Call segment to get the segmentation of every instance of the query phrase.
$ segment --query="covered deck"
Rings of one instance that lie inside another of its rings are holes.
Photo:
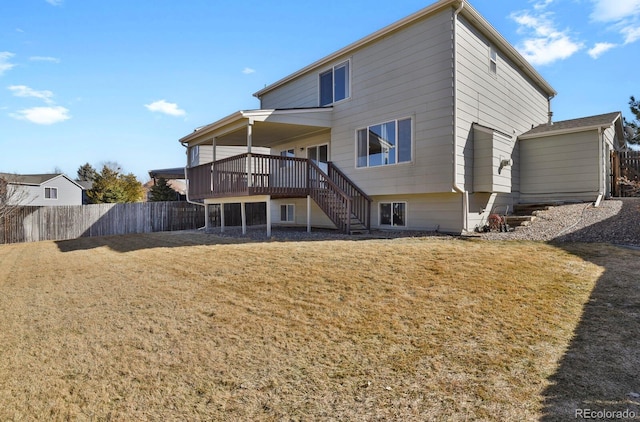
[[[188,149],[201,145],[211,145],[213,153],[211,162],[194,165],[187,164],[188,199],[203,202],[207,205],[240,202],[244,213],[244,203],[258,201],[267,202],[267,233],[270,233],[269,203],[271,199],[288,198],[307,198],[307,226],[310,231],[311,201],[315,201],[339,230],[349,233],[358,230],[368,230],[370,226],[370,215],[371,199],[348,179],[342,172],[330,163],[319,163],[308,158],[252,153],[252,146],[273,148],[293,141],[330,133],[332,120],[332,107],[305,109],[240,111],[216,122],[198,129],[179,140]],[[220,160],[216,159],[216,146],[246,146],[247,152]],[[243,217],[243,232],[246,230]]]

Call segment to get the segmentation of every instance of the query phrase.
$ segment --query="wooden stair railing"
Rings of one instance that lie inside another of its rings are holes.
[[[339,230],[345,233],[350,234],[357,232],[369,231],[370,229],[365,222],[355,212],[354,203],[354,199],[326,174],[320,168],[315,162],[310,159],[308,163],[309,172],[308,176],[309,192],[310,196],[319,206],[336,226]]]
[[[328,162],[328,175],[330,179],[350,197],[351,197],[353,202],[352,207],[352,213],[363,226],[365,230],[370,231],[371,227],[371,209],[372,199],[356,185],[336,166],[332,162]]]

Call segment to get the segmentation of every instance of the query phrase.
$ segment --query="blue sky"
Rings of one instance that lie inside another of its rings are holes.
[[[75,178],[77,167],[87,162],[99,168],[103,162],[114,161],[146,182],[149,169],[184,166],[185,154],[177,140],[194,129],[240,110],[260,107],[253,93],[322,57],[432,3],[428,0],[398,0],[390,2],[327,0],[319,4],[289,0],[270,2],[252,0],[238,1],[112,0],[2,0],[0,7],[0,172],[47,173],[57,168]],[[507,2],[491,0],[471,0],[471,4],[514,46],[528,59],[559,94],[552,103],[555,121],[620,110],[629,119],[628,96],[640,97],[640,0],[514,0]]]

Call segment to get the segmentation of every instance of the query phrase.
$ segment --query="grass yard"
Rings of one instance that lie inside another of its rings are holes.
[[[0,246],[0,420],[549,420],[573,420],[575,408],[639,409],[630,393],[640,390],[638,345],[640,252],[601,244],[556,246],[540,243],[490,242],[442,238],[411,238],[384,240],[251,243],[194,233],[152,234]]]

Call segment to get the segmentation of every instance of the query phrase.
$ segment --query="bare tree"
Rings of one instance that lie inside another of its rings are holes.
[[[21,189],[19,185],[10,183],[6,175],[0,175],[0,226],[2,222],[2,219],[10,214],[18,207],[22,205],[22,202],[26,199],[27,193],[25,190]]]

